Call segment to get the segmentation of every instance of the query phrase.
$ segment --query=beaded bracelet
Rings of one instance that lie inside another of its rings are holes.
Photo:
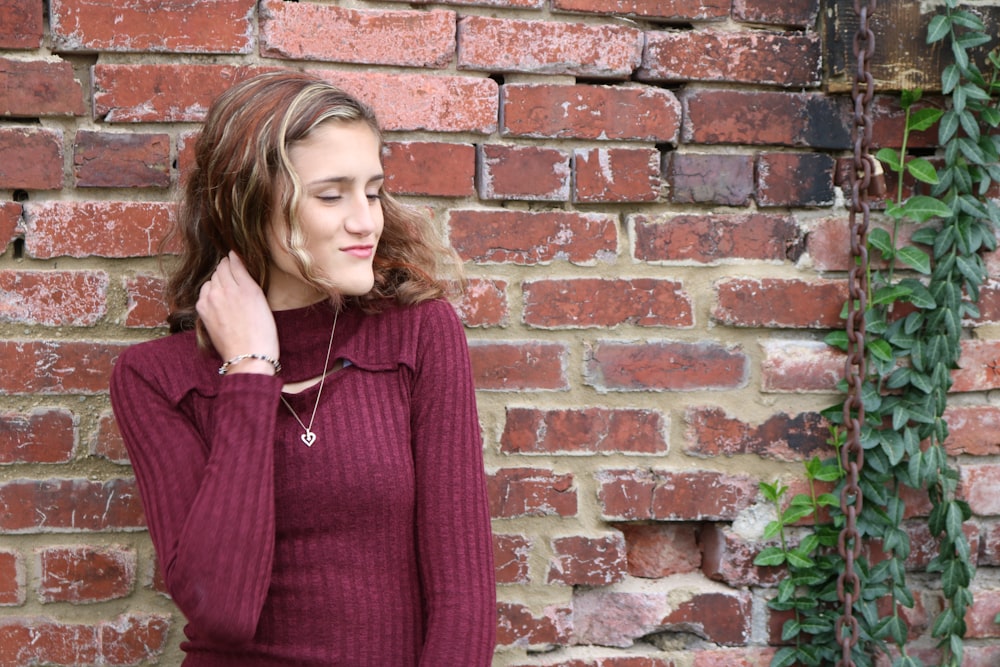
[[[274,367],[275,375],[280,374],[282,368],[280,362],[276,359],[267,355],[255,353],[249,353],[236,356],[226,361],[219,367],[218,371],[219,375],[225,375],[230,367],[246,359],[257,359],[268,362]]]

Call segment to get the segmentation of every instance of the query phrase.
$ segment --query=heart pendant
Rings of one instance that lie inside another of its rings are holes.
[[[300,438],[304,444],[308,447],[312,446],[316,439],[316,434],[311,431],[307,431],[301,435]]]

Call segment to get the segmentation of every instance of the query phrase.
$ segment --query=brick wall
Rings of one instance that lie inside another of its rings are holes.
[[[751,566],[768,510],[756,491],[759,479],[800,484],[801,459],[825,452],[826,430],[817,412],[832,403],[842,360],[818,341],[838,321],[849,254],[838,166],[850,148],[850,100],[824,93],[818,0],[449,0],[432,8],[417,3],[104,0],[0,0],[0,655],[0,665],[179,664],[182,619],[163,592],[128,461],[110,414],[106,386],[115,357],[125,346],[164,333],[156,246],[170,223],[175,186],[190,164],[192,140],[209,101],[239,77],[267,68],[294,67],[320,73],[374,105],[386,130],[388,187],[431,213],[466,261],[471,289],[459,308],[468,331],[482,410],[499,582],[497,666],[698,667],[766,664],[780,633],[764,602],[781,574]],[[983,318],[971,325],[950,415],[963,492],[977,516],[968,524],[980,568],[965,664],[996,665],[994,614],[1000,604],[999,408],[989,392],[1000,387],[1000,290],[991,282],[983,291]],[[876,98],[876,143],[897,143],[901,117],[889,93]],[[915,573],[914,637],[924,636],[938,597]],[[929,545],[918,507],[908,528],[914,539],[913,569],[926,565]]]

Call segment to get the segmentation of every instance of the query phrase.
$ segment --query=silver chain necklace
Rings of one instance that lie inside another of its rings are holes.
[[[329,362],[332,349],[332,345],[339,315],[339,308],[335,314],[322,374],[316,399],[309,422],[308,426],[301,420],[296,412],[285,398],[283,394],[280,396],[281,400],[304,431],[299,437],[307,447],[311,447],[315,442],[317,438],[316,434],[312,431],[312,427],[320,401],[327,374],[329,370]]]

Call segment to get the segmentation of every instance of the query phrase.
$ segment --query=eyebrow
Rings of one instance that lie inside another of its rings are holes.
[[[319,185],[348,183],[356,181],[353,177],[342,176],[338,177],[332,177],[322,178],[305,184],[309,187]],[[379,173],[369,178],[366,183],[372,183],[378,181],[385,180],[385,176],[384,173]]]

